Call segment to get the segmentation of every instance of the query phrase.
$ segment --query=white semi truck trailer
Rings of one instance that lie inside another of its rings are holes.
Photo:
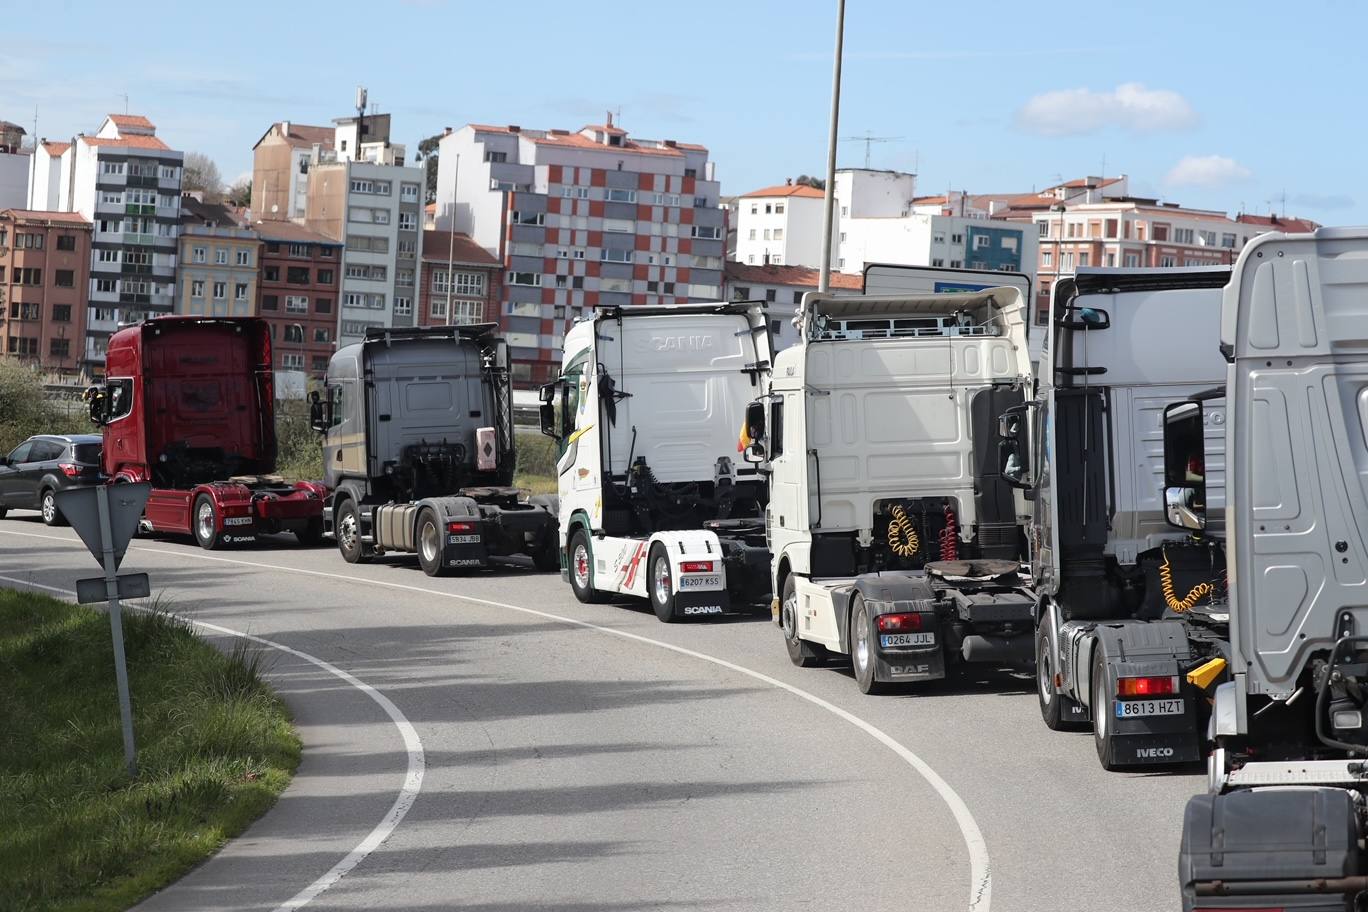
[[[741,458],[740,434],[748,404],[766,390],[772,362],[764,305],[753,303],[719,303],[598,309],[591,318],[575,324],[565,337],[562,376],[542,388],[542,430],[559,442],[558,477],[562,573],[580,601],[593,602],[619,595],[649,599],[659,619],[667,622],[741,609],[768,601],[768,559],[764,531],[764,509],[768,493],[764,475]]]

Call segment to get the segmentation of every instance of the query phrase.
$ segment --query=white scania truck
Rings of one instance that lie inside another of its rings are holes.
[[[793,662],[813,666],[830,653],[850,655],[860,690],[872,693],[888,684],[942,678],[954,662],[1026,663],[1030,661],[1034,600],[1019,576],[1025,503],[998,476],[998,416],[1024,399],[1030,386],[1026,300],[1019,288],[1002,287],[963,293],[846,297],[805,295],[800,318],[801,342],[778,353],[769,394],[749,419],[749,435],[771,478],[767,521],[772,559],[773,608]]]
[[[1229,569],[1229,632],[1224,679],[1215,687],[1211,729],[1215,747],[1209,759],[1210,793],[1191,799],[1186,809],[1179,869],[1185,911],[1242,909],[1355,912],[1368,905],[1368,552],[1368,229],[1323,229],[1308,235],[1263,235],[1242,250],[1224,298],[1219,345],[1227,360],[1223,437],[1227,470],[1224,527]],[[1168,472],[1165,495],[1173,520],[1196,532],[1205,525],[1203,478]],[[1210,443],[1173,421],[1169,443],[1175,467],[1210,458]],[[1206,403],[1194,403],[1186,423],[1201,422]]]
[[[739,438],[748,404],[765,391],[772,363],[764,305],[753,303],[719,303],[598,309],[591,318],[575,324],[564,338],[562,376],[542,388],[542,430],[559,442],[558,477],[562,573],[581,602],[600,601],[615,595],[648,598],[661,621],[721,613],[768,601],[768,555],[764,535],[765,477],[741,458]]]
[[[1188,269],[1085,269],[1056,283],[1034,400],[1004,417],[1005,478],[1027,490],[1034,508],[1030,539],[1032,585],[1040,599],[1036,630],[1037,687],[1042,718],[1052,730],[1092,726],[1099,760],[1106,769],[1196,761],[1202,756],[1203,688],[1186,677],[1213,657],[1226,633],[1224,550],[1217,536],[1197,537],[1168,525],[1162,493],[1165,461],[1163,442],[1165,410],[1222,384],[1225,366],[1217,346],[1222,290],[1231,273],[1227,267]],[[1224,504],[1223,411],[1208,407],[1206,431],[1211,447],[1204,466],[1194,463],[1192,473],[1206,477],[1206,509],[1219,516]]]

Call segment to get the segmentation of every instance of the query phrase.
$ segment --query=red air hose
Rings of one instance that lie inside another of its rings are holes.
[[[958,559],[958,540],[957,521],[955,513],[947,503],[944,510],[945,525],[940,534],[940,561],[954,561]]]

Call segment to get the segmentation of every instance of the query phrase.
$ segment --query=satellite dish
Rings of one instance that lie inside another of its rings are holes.
[[[273,214],[278,212],[279,208],[278,204],[272,204],[271,210]]]

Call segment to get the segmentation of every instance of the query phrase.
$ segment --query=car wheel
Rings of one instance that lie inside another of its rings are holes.
[[[419,555],[420,565],[427,576],[434,577],[445,575],[447,569],[444,563],[444,529],[433,509],[424,509],[418,516],[416,542]]]
[[[346,562],[354,564],[366,562],[370,556],[369,549],[362,540],[361,518],[359,508],[355,501],[348,497],[337,509],[335,519],[335,536],[340,553]]]
[[[1105,770],[1114,771],[1119,768],[1113,760],[1112,725],[1113,702],[1107,684],[1106,666],[1101,650],[1096,646],[1092,664],[1090,700],[1094,739],[1099,761]]]
[[[648,596],[656,616],[664,623],[673,623],[681,619],[675,604],[675,595],[673,587],[673,576],[668,555],[663,546],[657,544],[650,549],[648,564]]]
[[[791,573],[785,579],[782,589],[780,611],[780,625],[784,636],[787,652],[792,663],[800,667],[815,667],[823,663],[827,657],[827,651],[823,645],[802,640],[799,635],[796,587],[796,579]]]
[[[570,583],[577,599],[583,603],[597,603],[605,601],[605,595],[593,587],[593,560],[591,546],[588,534],[584,528],[580,527],[575,532],[570,541],[569,550]]]
[[[324,533],[322,517],[316,517],[309,520],[306,525],[295,528],[294,534],[299,544],[304,547],[316,547],[322,542]]]
[[[40,494],[40,509],[43,522],[49,526],[61,526],[66,525],[65,519],[55,501],[55,490],[46,487]]]
[[[214,550],[220,545],[221,541],[217,511],[210,496],[201,494],[195,501],[192,516],[192,531],[197,542],[201,547],[207,550]]]
[[[877,634],[874,628],[874,623],[862,596],[857,594],[852,609],[849,634],[851,646],[851,660],[857,685],[863,694],[877,694],[885,691],[885,685],[877,680]]]

